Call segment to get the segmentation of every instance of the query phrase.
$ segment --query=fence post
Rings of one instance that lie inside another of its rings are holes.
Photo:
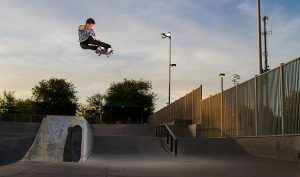
[[[209,118],[208,123],[209,121],[208,127],[204,127],[207,129],[206,132],[208,130],[210,132],[207,133],[208,137],[214,135],[211,133],[212,127],[211,121],[212,122],[213,121],[211,115],[212,115],[211,112],[211,99],[212,95],[210,95],[209,100],[209,115],[208,120]]]
[[[185,113],[184,118],[184,120],[187,120],[187,93],[184,98],[185,101],[184,106]]]
[[[193,90],[192,93],[192,105],[191,103],[192,107],[192,114],[191,112],[192,117],[191,120],[192,118],[192,123],[195,123],[194,118],[195,117],[194,114],[195,114],[194,111],[194,91],[196,90]]]
[[[237,82],[236,86],[235,101],[235,112],[236,126],[236,137],[240,136],[239,135],[239,127],[240,129],[239,125],[239,121],[238,117],[239,119],[238,114],[239,113],[238,106],[238,85],[239,85]]]
[[[257,85],[257,77],[259,76],[255,75],[255,136],[258,136],[258,94],[257,89],[258,91],[257,87],[258,83]]]
[[[169,110],[168,108],[169,112],[167,118],[168,120],[165,122],[164,123],[170,122],[172,119],[172,114],[171,107],[171,103],[169,103],[168,106]]]
[[[285,136],[285,121],[284,123],[285,115],[284,117],[285,109],[285,100],[284,102],[285,96],[285,92],[284,75],[284,63],[281,63],[280,68],[280,89],[281,87],[280,93],[281,97],[280,95],[280,104],[281,125],[282,136]]]
[[[224,106],[223,99],[223,92],[224,92],[222,88],[221,95],[221,119],[220,117],[221,121],[220,119],[221,125],[221,133],[220,131],[221,135],[220,133],[221,137],[223,137],[223,115],[224,117],[223,113],[224,115],[223,106]]]
[[[200,117],[199,115],[200,119],[200,124],[202,124],[202,85],[200,85],[200,97],[199,106],[200,112],[199,110]]]

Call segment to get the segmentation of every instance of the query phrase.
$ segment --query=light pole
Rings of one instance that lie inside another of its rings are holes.
[[[97,106],[96,108],[99,112],[99,118],[100,118],[99,122],[101,125],[102,121],[102,116],[103,106]]]
[[[223,116],[224,112],[223,109],[223,91],[224,93],[223,84],[223,79],[225,76],[225,74],[224,73],[220,73],[219,76],[221,79],[221,119],[220,121],[221,127],[220,126],[221,132],[220,134],[222,135],[220,136],[223,137]]]
[[[257,15],[258,31],[258,68],[259,74],[262,74],[263,73],[262,62],[262,49],[261,40],[262,42],[261,36],[262,32],[261,34],[261,13],[260,4],[260,0],[257,0]]]
[[[169,85],[168,96],[168,100],[167,104],[170,104],[171,102],[170,98],[171,86],[171,67],[175,67],[176,65],[177,64],[172,64],[171,61],[171,33],[169,32],[165,33],[161,33],[162,40],[163,39],[168,38],[170,42],[169,51]]]

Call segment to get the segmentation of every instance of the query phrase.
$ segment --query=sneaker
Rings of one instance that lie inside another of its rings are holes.
[[[111,55],[113,53],[113,49],[112,48],[108,48],[106,53],[107,55]]]
[[[100,54],[100,50],[96,49],[95,52],[96,54]]]
[[[101,52],[101,47],[99,46],[95,51],[96,54],[100,54]]]

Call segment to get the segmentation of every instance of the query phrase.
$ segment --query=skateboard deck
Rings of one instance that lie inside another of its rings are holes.
[[[96,53],[96,55],[97,53],[100,57],[102,54],[108,56],[106,57],[110,57],[114,52],[114,50],[110,50],[112,51],[109,53],[106,52],[108,51],[104,49],[98,50],[97,48]]]
[[[71,143],[72,157],[72,161],[74,162],[78,162],[80,160],[81,156],[81,151],[82,135],[82,128],[78,125],[74,126],[74,127],[72,131]]]

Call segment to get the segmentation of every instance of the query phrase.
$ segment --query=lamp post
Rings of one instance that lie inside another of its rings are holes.
[[[99,112],[99,118],[100,118],[99,122],[101,125],[102,121],[102,116],[103,106],[101,105],[102,106],[97,106],[96,108]]]
[[[168,100],[167,104],[170,104],[171,102],[170,98],[171,86],[171,67],[175,67],[176,65],[177,64],[172,64],[171,61],[171,33],[169,32],[165,33],[161,33],[162,40],[163,39],[168,38],[170,42],[169,51],[169,85],[168,96]]]
[[[220,73],[219,76],[221,79],[221,116],[220,120],[221,118],[220,123],[221,127],[219,128],[221,129],[220,134],[222,138],[223,136],[223,113],[224,115],[223,106],[223,91],[224,93],[223,84],[223,79],[225,76],[225,74],[224,73]]]
[[[262,74],[263,73],[262,62],[262,49],[261,40],[262,42],[261,36],[262,32],[261,34],[261,13],[260,4],[260,0],[257,0],[257,13],[258,29],[258,68],[259,74]]]

